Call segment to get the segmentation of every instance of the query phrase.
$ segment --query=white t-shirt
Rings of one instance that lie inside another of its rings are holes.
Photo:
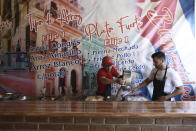
[[[164,88],[164,92],[167,93],[172,93],[174,91],[175,87],[183,86],[182,80],[181,79],[177,72],[171,68],[168,68],[167,71],[166,76],[166,80]],[[165,70],[159,70],[156,75],[156,79],[159,80],[163,80],[164,74],[165,74]],[[154,78],[154,76],[157,70],[156,68],[153,68],[150,74],[149,79],[153,80]]]

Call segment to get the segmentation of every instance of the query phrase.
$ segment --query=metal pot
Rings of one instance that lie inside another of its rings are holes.
[[[131,88],[131,86],[123,85],[121,87],[123,91],[129,91]]]

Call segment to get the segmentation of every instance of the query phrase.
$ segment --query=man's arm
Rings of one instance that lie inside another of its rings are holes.
[[[181,87],[176,87],[176,90],[172,93],[166,96],[161,96],[159,99],[159,101],[164,101],[179,95],[182,94],[183,94],[183,86],[179,86]]]
[[[142,88],[146,86],[150,83],[152,82],[152,80],[148,78],[147,77],[144,81],[135,88],[134,88],[130,91],[135,92],[141,88]]]
[[[124,81],[120,78],[116,79],[109,79],[105,77],[101,77],[100,80],[103,85],[105,85],[115,83],[123,84]]]

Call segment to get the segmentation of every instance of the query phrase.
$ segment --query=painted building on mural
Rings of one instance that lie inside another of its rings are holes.
[[[71,64],[68,62],[72,62],[76,60],[81,61],[81,54],[71,54],[67,56],[63,57],[51,57],[51,54],[55,54],[67,52],[80,51],[81,44],[74,45],[70,47],[55,47],[63,43],[76,41],[80,41],[82,38],[82,32],[76,20],[70,21],[66,23],[62,23],[61,18],[63,15],[72,14],[76,14],[78,15],[82,13],[78,5],[76,0],[72,1],[51,0],[46,2],[47,1],[40,1],[32,1],[34,6],[30,8],[30,13],[28,18],[40,20],[47,22],[37,28],[33,28],[30,40],[36,40],[32,46],[37,47],[42,47],[44,46],[49,48],[49,51],[43,52],[45,51],[37,52],[32,52],[31,56],[44,56],[45,58],[41,60],[31,62],[31,66],[37,66],[49,64],[53,64],[50,68],[34,70],[36,73],[37,78],[35,78],[36,82],[36,94],[40,94],[40,90],[41,91],[45,90],[45,95],[50,96],[80,94],[82,86],[81,76],[82,72],[82,67],[80,63],[75,64]],[[40,78],[44,75],[62,71],[63,69],[67,74],[60,78],[63,80],[61,82],[59,76],[47,78]],[[57,63],[57,62],[62,64],[54,64],[54,62]],[[36,12],[36,15],[31,14]],[[49,21],[53,21],[50,23]]]
[[[43,95],[43,89],[44,91],[44,95],[49,96],[80,94],[82,87],[82,79],[81,48],[82,30],[77,21],[72,19],[67,21],[62,17],[65,15],[70,15],[75,14],[79,17],[82,11],[77,0],[51,0],[47,1],[43,0],[19,0],[13,1],[10,0],[6,1],[1,1],[1,24],[3,21],[7,22],[6,27],[1,29],[0,41],[1,51],[0,57],[2,58],[0,67],[1,71],[1,86],[7,93],[9,89],[13,92],[27,92],[23,95],[34,95],[38,96]],[[68,42],[79,43],[68,47],[55,48],[54,45],[58,46],[64,43],[70,43]],[[45,76],[64,71],[67,74],[63,76],[61,75],[50,77]],[[48,47],[48,51],[39,50],[37,51],[33,50],[37,47]],[[66,54],[64,53],[71,54],[64,57],[51,57],[57,54]],[[12,80],[16,85],[10,85],[10,83],[4,81],[7,79]],[[48,64],[54,65],[49,68],[43,68]],[[19,76],[21,81],[19,81],[15,78]],[[5,72],[10,72],[6,74],[9,77],[5,77]],[[70,66],[70,62],[76,62]],[[40,25],[35,21],[42,22]],[[24,91],[20,91],[21,87]],[[56,63],[62,63],[60,65]]]
[[[100,60],[98,62],[97,59],[102,59],[102,57],[105,55],[102,53],[98,55],[94,53],[98,51],[103,51],[104,49],[104,43],[103,39],[100,38],[94,35],[91,42],[90,42],[88,37],[84,36],[83,37],[82,42],[82,46],[83,64],[82,68],[83,80],[83,89],[82,89],[84,94],[92,95],[96,93],[95,92],[97,88],[97,72],[100,67]]]
[[[1,93],[10,92],[22,93],[24,95],[35,95],[35,87],[33,73],[29,73],[28,50],[28,43],[27,39],[28,35],[26,26],[27,28],[28,26],[27,21],[24,20],[25,15],[28,13],[28,1],[16,0],[14,1],[9,0],[5,1],[0,1],[0,8],[1,6],[0,15],[0,21],[1,25],[0,32],[0,64],[0,84],[1,82],[0,89]]]

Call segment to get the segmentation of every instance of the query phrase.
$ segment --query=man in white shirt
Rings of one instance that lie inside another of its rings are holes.
[[[183,93],[183,84],[181,79],[180,78],[180,77],[176,71],[169,67],[165,64],[165,54],[162,52],[157,52],[153,54],[152,53],[153,65],[156,67],[152,69],[152,70],[149,77],[144,80],[141,84],[131,90],[132,92],[136,92],[137,90],[146,86],[150,83],[153,82],[154,89],[153,91],[152,100],[155,101],[167,101],[174,97],[179,95]]]

